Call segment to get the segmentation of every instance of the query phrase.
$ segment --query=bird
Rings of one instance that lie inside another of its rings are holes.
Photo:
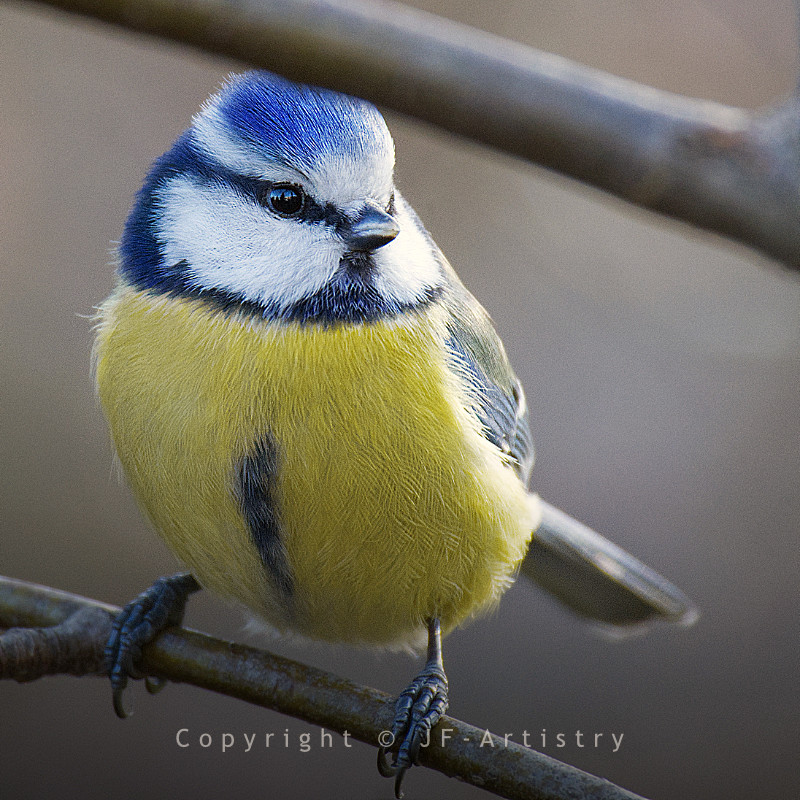
[[[315,640],[384,648],[428,649],[424,667],[395,702],[392,745],[378,750],[378,767],[400,798],[403,776],[418,759],[421,743],[449,706],[441,640],[448,632],[496,606],[520,570],[590,620],[626,627],[656,619],[688,623],[697,613],[683,592],[618,547],[540,498],[528,485],[534,458],[525,394],[487,313],[468,291],[394,182],[395,145],[381,112],[367,101],[258,70],[232,76],[209,98],[168,151],[155,161],[133,203],[118,249],[117,286],[98,310],[94,354],[97,388],[117,458],[144,515],[188,571],[160,578],[117,616],[105,652],[116,712],[125,717],[122,695],[145,645],[167,626],[181,622],[188,597],[202,587],[237,601],[274,629]]]

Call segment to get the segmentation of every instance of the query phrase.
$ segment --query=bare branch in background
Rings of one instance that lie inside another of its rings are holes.
[[[573,177],[637,205],[726,236],[768,254],[788,266],[800,270],[800,98],[795,94],[771,109],[753,112],[656,90],[400,4],[355,0],[42,0],[45,4],[172,40],[277,72],[290,78],[348,92]]]
[[[341,733],[347,731],[352,738],[377,747],[380,732],[391,728],[394,700],[386,694],[288,659],[185,629],[171,628],[143,650],[143,670],[172,681],[188,683],[274,710]],[[0,678],[28,681],[49,673],[101,675],[103,646],[109,634],[112,616],[120,609],[61,591],[0,576],[0,629],[12,628],[0,634]],[[639,796],[511,741],[506,745],[501,737],[493,736],[493,746],[481,745],[488,732],[445,716],[432,733],[431,745],[421,751],[421,764],[505,798],[524,800],[643,800]],[[450,735],[444,748],[441,744],[442,730]]]

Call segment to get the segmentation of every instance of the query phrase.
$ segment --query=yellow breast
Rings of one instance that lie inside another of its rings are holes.
[[[116,449],[136,497],[160,534],[201,583],[223,595],[236,598],[279,628],[290,627],[315,638],[388,644],[412,639],[428,617],[439,616],[447,629],[497,600],[511,579],[537,522],[538,509],[497,449],[483,437],[464,390],[445,360],[445,309],[435,305],[397,320],[364,325],[303,326],[293,323],[269,323],[213,309],[200,301],[153,296],[123,286],[103,305],[97,341],[97,381]],[[233,481],[237,463],[267,434],[275,444],[278,463],[275,498],[293,589],[291,603],[281,596],[262,563],[238,503]]]

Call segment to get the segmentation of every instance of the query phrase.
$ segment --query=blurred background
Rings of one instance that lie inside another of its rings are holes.
[[[662,629],[617,643],[601,638],[523,580],[512,588],[495,614],[451,635],[444,645],[454,716],[519,740],[526,729],[542,751],[652,798],[720,800],[787,798],[796,792],[798,725],[798,524],[800,520],[800,279],[752,252],[650,215],[536,168],[388,113],[397,144],[397,181],[467,284],[492,314],[529,396],[538,454],[533,484],[544,496],[615,540],[686,590],[703,612],[691,630]],[[164,151],[234,64],[15,2],[0,6],[0,253],[2,523],[0,572],[121,604],[177,565],[112,473],[111,450],[90,375],[91,313],[113,286],[112,252],[134,195],[151,161]],[[137,713],[125,723],[115,718],[105,681],[59,677],[28,684],[0,683],[0,744],[3,798],[261,797],[390,798],[391,785],[376,774],[373,749],[357,744],[320,750],[315,727],[190,687],[172,685],[154,699],[137,683],[126,699]],[[656,87],[747,107],[766,106],[791,90],[799,64],[791,0],[551,0],[502,2],[425,0],[418,6]],[[411,657],[260,641],[268,648],[395,694],[419,668]],[[187,624],[219,635],[247,640],[241,613],[206,595],[191,600]],[[415,769],[405,782],[408,798],[479,798],[485,794],[427,770]],[[264,734],[289,730],[290,748],[263,747]],[[312,751],[301,753],[296,738],[310,731]],[[245,754],[242,735],[256,732],[258,742]],[[220,752],[225,732],[237,737],[234,749]],[[174,739],[182,727],[191,746],[181,750]],[[210,749],[198,745],[202,733],[213,736]],[[625,736],[615,753],[610,733]]]

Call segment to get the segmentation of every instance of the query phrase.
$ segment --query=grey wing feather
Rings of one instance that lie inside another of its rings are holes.
[[[534,449],[528,421],[526,400],[520,383],[511,367],[503,345],[486,311],[461,283],[444,256],[439,253],[447,286],[443,300],[449,312],[447,348],[450,354],[452,367],[464,380],[483,430],[484,436],[507,455],[512,466],[522,481],[527,485],[534,460]]]
[[[526,484],[534,461],[533,443],[528,422],[525,397],[519,381],[512,375],[513,381],[510,392],[490,380],[479,364],[464,348],[456,337],[451,335],[448,344],[454,367],[465,380],[483,430],[484,436],[508,456],[515,470]]]

